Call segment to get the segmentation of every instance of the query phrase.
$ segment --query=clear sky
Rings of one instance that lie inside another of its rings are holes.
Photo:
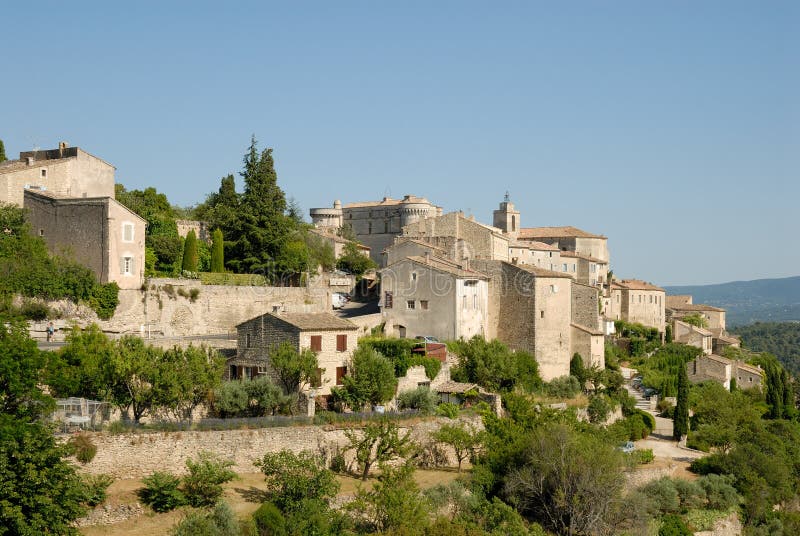
[[[589,1],[545,2],[229,2],[18,2],[3,4],[0,49],[5,63],[0,75],[0,136],[10,157],[34,147],[53,148],[63,139],[115,164],[118,181],[130,189],[154,186],[176,204],[193,205],[218,188],[221,176],[238,171],[251,134],[274,151],[280,186],[307,211],[312,207],[410,194],[425,196],[448,211],[461,209],[488,223],[507,189],[522,215],[522,226],[571,225],[608,236],[613,270],[618,276],[642,278],[665,286],[800,275],[800,1]]]

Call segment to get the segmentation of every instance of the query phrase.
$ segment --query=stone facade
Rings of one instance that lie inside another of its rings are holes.
[[[555,247],[541,242],[512,240],[509,244],[509,261],[513,264],[525,264],[534,266],[545,269],[556,271],[561,265],[561,252]]]
[[[669,321],[676,319],[680,320],[686,316],[694,315],[698,315],[705,319],[707,324],[706,328],[714,334],[723,334],[726,329],[726,313],[725,309],[703,304],[692,304],[692,296],[666,296],[666,319]]]
[[[197,239],[210,244],[212,240],[212,232],[207,222],[195,220],[176,220],[177,231],[179,236],[185,238],[190,230],[194,230]]]
[[[521,225],[520,214],[514,207],[513,203],[511,203],[507,193],[504,201],[500,203],[499,209],[493,212],[493,226],[498,228],[512,239],[517,239]]]
[[[24,191],[28,189],[52,192],[61,197],[105,197],[114,198],[115,194],[114,166],[76,147],[69,147],[62,141],[58,149],[21,152],[19,160],[9,160],[0,164],[0,201],[22,206],[24,201]]]
[[[377,263],[382,263],[382,251],[392,244],[395,237],[400,235],[404,226],[441,214],[441,209],[424,198],[411,195],[407,195],[401,200],[386,197],[379,201],[357,202],[344,205],[337,201],[332,209],[322,208],[314,208],[310,210],[312,222],[319,227],[335,228],[349,226],[353,231],[358,241],[371,249],[371,258]]]
[[[588,368],[596,367],[602,370],[605,368],[605,348],[604,344],[605,340],[604,333],[596,329],[592,329],[578,324],[571,324],[571,352],[573,356],[576,353],[580,354],[583,360],[584,366]]]
[[[665,330],[665,291],[657,286],[638,280],[614,280],[611,285],[609,295],[606,301],[604,315],[611,320],[622,320],[632,323],[638,323],[658,329],[663,334]]]
[[[442,258],[430,256],[422,257],[412,256],[395,263],[381,270],[382,286],[382,311],[386,333],[391,336],[410,337],[421,335],[433,336],[442,340],[463,338],[468,339],[476,335],[487,336],[488,288],[486,275]]]
[[[708,330],[677,320],[673,320],[673,335],[674,341],[700,348],[706,354],[711,354],[713,350],[713,334]]]
[[[408,257],[415,256],[424,257],[426,254],[432,256],[454,258],[449,255],[447,250],[436,245],[412,238],[398,237],[393,244],[385,249],[383,253],[383,266],[390,266]]]
[[[466,218],[461,212],[454,212],[440,216],[421,220],[413,224],[406,225],[403,229],[403,236],[417,239],[427,242],[436,237],[446,237],[454,241],[463,241],[464,246],[457,254],[456,261],[475,259],[482,259],[507,261],[509,253],[509,238],[499,229],[476,222],[473,218]],[[434,241],[433,243],[442,247]]]
[[[595,330],[599,330],[602,326],[599,303],[600,299],[600,295],[598,289],[592,286],[571,281],[571,322]]]
[[[607,263],[609,262],[609,253],[607,243],[607,237],[590,233],[570,226],[562,227],[548,227],[522,228],[517,238],[521,241],[534,241],[543,242],[555,246],[562,251],[567,251],[598,259]]]
[[[576,253],[564,251],[560,255],[562,268],[569,266],[570,275],[577,281],[581,283],[593,286],[601,286],[607,281],[608,267],[608,262],[603,260]]]
[[[43,238],[51,252],[66,255],[91,269],[101,283],[116,282],[121,289],[135,289],[141,287],[144,277],[144,251],[146,221],[110,197],[62,198],[49,191],[24,190],[24,207],[28,212],[27,216],[33,233]]]
[[[310,349],[316,353],[319,365],[319,376],[315,385],[300,385],[302,392],[314,387],[318,396],[329,396],[331,386],[341,385],[341,379],[345,374],[351,356],[357,345],[358,326],[347,320],[328,313],[293,313],[277,314],[267,313],[237,325],[237,356],[229,362],[229,376],[234,378],[243,377],[249,378],[262,374],[267,374],[277,380],[275,372],[270,366],[270,355],[282,344],[287,342],[297,351]]]
[[[763,372],[760,368],[749,365],[740,361],[731,360],[714,354],[709,354],[697,358],[687,364],[687,374],[690,381],[694,383],[699,383],[705,381],[715,381],[721,383],[726,389],[730,389],[731,379],[735,378],[738,388],[745,389],[756,387],[761,388],[763,377]]]

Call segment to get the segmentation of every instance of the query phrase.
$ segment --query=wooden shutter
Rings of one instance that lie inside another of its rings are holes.
[[[320,335],[315,335],[311,336],[311,350],[317,352],[323,351],[322,350],[322,336]]]
[[[336,385],[342,385],[344,376],[347,374],[347,368],[346,366],[336,367]]]
[[[336,344],[336,350],[339,352],[345,352],[347,349],[347,337],[346,333],[341,335],[337,335]]]

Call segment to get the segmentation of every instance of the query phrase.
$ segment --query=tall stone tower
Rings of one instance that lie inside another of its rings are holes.
[[[520,213],[514,207],[513,203],[510,202],[509,193],[506,192],[503,202],[500,203],[499,208],[493,212],[493,226],[500,229],[510,237],[515,239],[518,237],[520,225]]]

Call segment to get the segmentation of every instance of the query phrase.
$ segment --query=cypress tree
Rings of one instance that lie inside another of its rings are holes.
[[[738,386],[737,387],[737,383],[736,378],[731,378],[730,382],[730,386],[729,391],[732,393],[736,391]]]
[[[211,266],[211,272],[222,273],[225,271],[224,266],[224,239],[221,229],[217,228],[212,234]]]
[[[198,264],[198,255],[196,237],[194,230],[193,229],[188,232],[184,246],[182,269],[185,271],[196,272]]]
[[[689,390],[687,370],[685,365],[678,368],[677,397],[674,416],[673,429],[673,438],[678,441],[685,435],[688,434],[689,426],[689,407],[688,402]]]
[[[3,162],[7,160],[7,158],[5,152],[4,144],[2,140],[0,138],[0,162]]]

